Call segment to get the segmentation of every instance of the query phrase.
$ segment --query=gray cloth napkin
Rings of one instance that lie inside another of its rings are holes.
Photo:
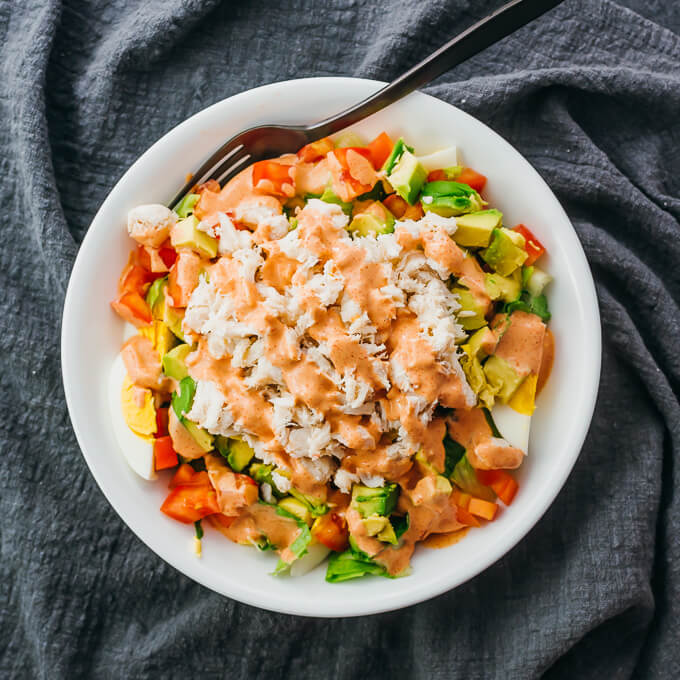
[[[647,18],[612,2],[571,0],[439,80],[426,91],[470,112],[500,132],[536,166],[563,203],[580,236],[596,278],[604,333],[603,370],[597,409],[587,442],[565,487],[548,513],[519,545],[486,572],[452,592],[400,612],[348,620],[314,620],[273,614],[227,600],[185,578],[146,548],[119,519],[94,483],[76,444],[64,403],[59,364],[60,319],[65,288],[77,248],[103,198],[135,157],[179,121],[223,97],[275,80],[317,75],[352,75],[390,79],[499,3],[491,0],[357,0],[219,3],[215,0],[38,0],[18,2],[0,1],[0,158],[3,218],[0,254],[2,418],[0,422],[0,676],[23,678],[424,678],[680,678],[680,406],[680,228],[680,2],[627,0]]]

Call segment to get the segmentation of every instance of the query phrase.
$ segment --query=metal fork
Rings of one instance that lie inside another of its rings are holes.
[[[248,129],[233,137],[221,146],[192,176],[169,205],[173,208],[196,185],[211,179],[219,182],[221,187],[249,163],[297,151],[304,145],[337,132],[373,114],[433,80],[447,71],[523,26],[559,4],[562,0],[512,0],[455,37],[422,61],[374,94],[342,112],[313,124],[304,126],[274,125],[263,125]]]

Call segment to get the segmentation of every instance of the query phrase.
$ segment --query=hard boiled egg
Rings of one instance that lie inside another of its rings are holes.
[[[111,367],[108,390],[111,421],[116,438],[125,459],[132,469],[144,479],[150,480],[156,478],[153,450],[153,439],[150,435],[155,431],[155,410],[152,402],[145,397],[144,405],[140,408],[132,398],[132,386],[129,380],[122,358],[119,353]],[[128,422],[133,423],[138,431],[144,432],[146,436],[140,436],[130,429]]]
[[[418,157],[419,162],[428,173],[434,170],[442,169],[458,165],[458,152],[456,146],[451,146],[424,156]]]
[[[496,404],[491,411],[492,418],[499,432],[506,441],[513,446],[521,450],[526,454],[528,453],[528,447],[531,419],[530,415],[521,414],[508,405],[499,403]]]

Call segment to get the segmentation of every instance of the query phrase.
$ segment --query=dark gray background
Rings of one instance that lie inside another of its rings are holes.
[[[565,206],[583,242],[597,282],[604,334],[603,372],[596,414],[585,448],[557,502],[523,542],[489,570],[453,592],[401,612],[349,620],[313,620],[273,614],[229,601],[191,582],[152,554],[120,521],[94,483],[78,450],[64,403],[59,366],[59,328],[63,296],[76,250],[97,208],[124,170],[142,151],[183,118],[222,98],[266,82],[312,75],[353,75],[390,79],[499,3],[488,0],[373,0],[223,2],[192,0],[0,1],[0,175],[3,209],[0,266],[3,417],[0,421],[0,676],[33,678],[404,678],[680,678],[679,534],[680,370],[680,231],[680,3],[670,0],[607,2],[568,0],[553,12],[445,76],[426,91],[458,105],[498,130],[538,168]]]

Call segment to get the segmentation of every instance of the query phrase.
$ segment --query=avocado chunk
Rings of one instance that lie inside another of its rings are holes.
[[[171,232],[171,243],[174,248],[179,248],[183,247],[191,249],[203,257],[210,258],[216,257],[218,244],[217,240],[213,238],[206,233],[198,229],[199,220],[193,215],[192,215],[180,221],[174,226]]]
[[[399,138],[394,145],[390,154],[383,165],[382,170],[387,176],[391,173],[394,167],[401,157],[403,153],[407,150],[413,153],[414,149],[405,144],[403,138]]]
[[[421,471],[425,475],[438,475],[441,471],[437,470],[433,464],[427,459],[422,449],[419,449],[416,453],[414,458]]]
[[[185,361],[187,356],[191,351],[191,346],[187,344],[181,344],[168,351],[162,358],[162,363],[163,371],[167,376],[179,381],[188,375],[188,370]]]
[[[214,438],[210,433],[193,422],[183,418],[182,423],[200,448],[207,453],[214,448],[213,444]]]
[[[378,488],[373,488],[361,485],[354,485],[352,492],[352,505],[360,514],[364,519],[373,515],[378,515],[387,516],[395,509],[398,498],[399,492],[397,484],[392,483]]]
[[[495,403],[495,390],[489,385],[485,374],[479,359],[475,356],[469,353],[469,349],[467,345],[462,345],[465,352],[460,358],[460,362],[470,387],[477,397],[478,402],[488,408],[492,408]]]
[[[427,173],[414,155],[409,150],[404,150],[400,158],[394,166],[388,176],[388,180],[397,194],[405,200],[411,205],[415,203],[425,182],[427,177]]]
[[[507,402],[519,387],[523,381],[525,377],[518,374],[507,361],[495,355],[489,357],[483,366],[484,373],[489,384],[496,392],[499,399],[503,402]]]
[[[308,508],[312,516],[316,517],[321,516],[327,513],[329,509],[328,505],[322,500],[313,496],[303,493],[292,487],[291,486],[289,493]]]
[[[459,216],[456,220],[457,229],[453,235],[454,241],[459,245],[465,247],[488,247],[494,227],[495,228],[501,226],[502,218],[502,213],[495,209],[490,209],[466,214]]]
[[[482,360],[494,351],[497,344],[497,338],[487,325],[476,331],[463,346],[464,351],[469,355],[478,359]]]
[[[365,210],[355,216],[347,228],[351,232],[355,233],[360,236],[374,235],[394,232],[394,227],[395,219],[391,212],[379,201],[375,201],[368,206]]]
[[[454,294],[458,295],[461,308],[457,314],[457,320],[466,331],[475,330],[487,324],[485,316],[485,309],[483,304],[479,302],[472,292],[468,289],[460,286],[456,286],[451,289]]]
[[[185,340],[182,329],[183,312],[179,311],[179,310],[168,305],[166,301],[162,301],[163,308],[162,311],[162,321],[176,337],[183,341]]]
[[[488,247],[480,253],[483,260],[498,273],[503,276],[507,276],[511,274],[524,263],[528,256],[527,252],[524,248],[525,244],[525,238],[518,232],[502,227],[493,230],[491,242]]]
[[[278,506],[302,521],[308,524],[311,522],[311,515],[307,507],[297,499],[291,496],[289,496],[282,499],[278,502]]]
[[[192,214],[196,204],[200,198],[200,194],[189,193],[183,197],[181,201],[174,207],[174,210],[181,219],[185,218]]]
[[[339,205],[344,213],[350,215],[352,211],[352,203],[345,202],[334,192],[330,183],[329,183],[319,198],[320,200],[325,202]]]
[[[250,462],[254,456],[254,452],[250,446],[243,440],[236,438],[229,438],[222,436],[218,436],[215,441],[215,445],[220,454],[226,459],[230,467],[236,472],[241,472]]]
[[[442,180],[426,183],[422,190],[421,201],[424,211],[438,214],[444,217],[457,216],[467,213],[480,211],[485,205],[478,193],[466,184],[450,181]]]
[[[510,277],[505,277],[497,273],[485,273],[485,284],[486,292],[492,300],[501,300],[505,302],[512,302],[520,297],[521,289],[521,269],[516,269]]]
[[[375,536],[381,532],[389,523],[388,517],[377,515],[372,515],[372,516],[362,519],[362,523],[368,536]]]

